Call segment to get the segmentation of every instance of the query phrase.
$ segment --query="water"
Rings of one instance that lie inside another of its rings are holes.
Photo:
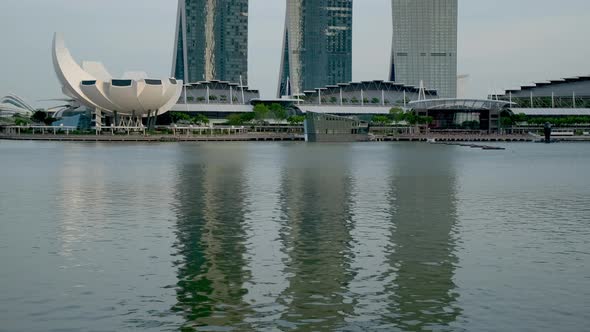
[[[485,151],[461,147],[403,143],[325,145],[254,143],[163,144],[159,145],[0,142],[0,331],[234,331],[367,331],[586,331],[590,322],[590,146],[583,144],[510,144],[505,151]]]

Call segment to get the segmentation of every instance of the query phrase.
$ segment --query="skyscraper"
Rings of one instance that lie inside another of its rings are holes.
[[[248,49],[248,0],[179,0],[177,22],[177,28],[172,76],[188,83],[215,80],[239,82],[240,74],[247,85]]]
[[[393,44],[391,60],[390,81],[419,86],[421,80],[427,89],[437,89],[440,98],[455,98],[457,93],[457,48],[458,0],[392,0],[393,16]]]
[[[352,81],[352,23],[353,9],[352,0],[287,0],[287,8],[283,52],[278,95],[297,95],[306,90],[310,90],[332,84]]]

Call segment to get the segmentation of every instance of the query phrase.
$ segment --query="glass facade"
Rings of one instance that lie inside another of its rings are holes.
[[[305,91],[334,84],[352,81],[352,30],[353,8],[352,0],[287,0],[287,8],[286,21],[279,89],[279,97],[283,95],[300,95]]]
[[[455,98],[457,93],[457,48],[458,0],[392,0],[393,18],[393,37],[390,76],[391,81],[410,85],[419,86],[422,80],[427,89],[436,89],[440,98]]]
[[[248,49],[248,0],[179,0],[179,5],[177,23],[177,37],[175,45],[173,71],[172,75],[177,79],[181,79],[188,83],[216,80],[235,82],[239,82],[242,75],[244,85],[247,85]]]

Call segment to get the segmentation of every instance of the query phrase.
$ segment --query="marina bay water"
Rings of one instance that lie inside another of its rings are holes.
[[[126,144],[13,142],[0,141],[0,331],[233,331],[583,331],[590,323],[590,148],[587,144],[508,144],[503,152],[419,143],[384,143],[332,144],[278,143]]]

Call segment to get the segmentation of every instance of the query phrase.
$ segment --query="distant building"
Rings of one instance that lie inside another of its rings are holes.
[[[457,94],[457,40],[458,18],[458,0],[392,0],[393,18],[393,38],[391,59],[390,80],[394,82],[418,86],[422,80],[425,87],[437,90],[440,98],[455,98]]]
[[[243,84],[247,84],[248,74],[248,0],[179,0],[176,30],[176,39],[174,51],[174,60],[172,72],[172,76],[188,83],[216,80],[235,82],[240,82],[240,77],[242,77]]]
[[[11,94],[0,98],[0,117],[11,117],[17,115],[24,116],[28,117],[35,113],[35,109],[21,98],[15,95]]]
[[[503,112],[509,112],[510,103],[505,101],[492,100],[462,99],[426,99],[428,100],[414,101],[409,103],[409,107],[420,116],[427,116],[432,117],[433,122],[429,125],[429,129],[438,130],[466,130],[491,133],[498,133],[501,128],[501,118]]]
[[[312,1],[300,0],[287,0],[286,21],[283,48],[283,52],[278,93],[279,97],[287,95],[294,96],[302,94],[305,90],[309,90],[328,85],[352,81],[352,30],[353,8],[352,0],[316,0]]]
[[[514,102],[516,108],[590,108],[590,75],[584,76],[567,78],[533,83],[529,85],[525,85],[518,88],[505,90],[504,94],[500,95],[491,95],[490,98]]]
[[[201,114],[206,116],[212,120],[223,120],[228,116],[235,113],[243,113],[252,112],[253,109],[252,102],[260,99],[260,94],[258,90],[249,89],[247,86],[240,86],[240,84],[213,80],[193,83],[185,86],[179,99],[177,104],[171,110],[175,112],[187,112],[191,114]]]
[[[343,142],[366,141],[369,139],[368,132],[368,127],[363,125],[358,119],[311,112],[307,112],[305,122],[305,139],[309,142]]]
[[[398,83],[376,80],[374,81],[368,81],[341,83],[303,91],[303,93],[300,97],[303,101],[300,103],[305,105],[344,106],[383,107],[401,107],[406,106],[408,102],[419,99],[419,88]],[[437,98],[437,90],[425,90],[425,96],[431,99]]]

